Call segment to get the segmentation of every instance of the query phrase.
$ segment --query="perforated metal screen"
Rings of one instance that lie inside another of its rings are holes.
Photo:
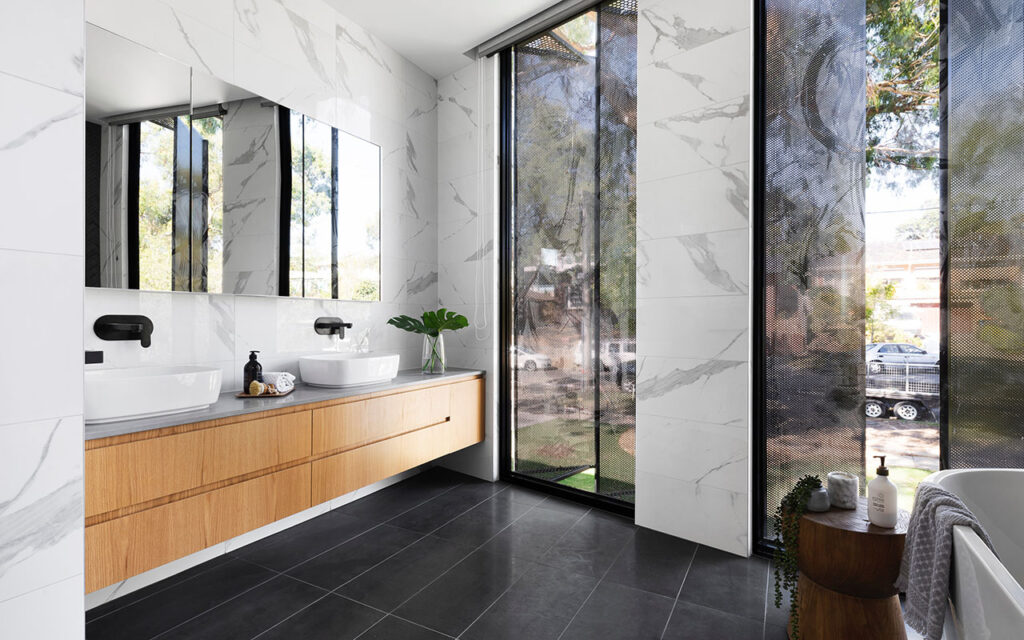
[[[844,470],[864,477],[865,418],[864,413],[864,212],[865,16],[863,2],[822,3],[814,0],[767,0],[765,103],[766,183],[764,215],[764,417],[767,442],[766,516],[774,511],[781,498],[801,475]]]
[[[1024,467],[1024,238],[1024,5],[1018,0],[950,0],[948,7],[948,99],[947,306],[946,390],[948,399],[948,463],[950,467]]]

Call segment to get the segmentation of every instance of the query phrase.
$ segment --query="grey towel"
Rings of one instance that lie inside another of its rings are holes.
[[[954,525],[970,526],[991,549],[993,544],[977,519],[958,497],[935,484],[924,482],[917,487],[915,507],[909,524],[899,576],[895,584],[896,588],[906,593],[905,610],[905,621],[928,640],[941,640],[949,590]]]

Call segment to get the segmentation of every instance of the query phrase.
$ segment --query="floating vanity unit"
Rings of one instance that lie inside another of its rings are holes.
[[[90,592],[206,548],[484,440],[483,398],[484,384],[482,372],[453,370],[443,376],[426,378],[418,373],[400,373],[389,383],[348,389],[319,389],[302,386],[287,397],[240,400],[226,393],[208,408],[184,414],[87,426],[85,459],[86,513],[86,591]]]

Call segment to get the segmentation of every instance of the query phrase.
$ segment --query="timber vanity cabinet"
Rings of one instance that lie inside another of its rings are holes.
[[[86,592],[91,592],[348,493],[484,440],[483,377],[477,373],[414,383],[389,389],[283,407],[87,440],[85,444]]]

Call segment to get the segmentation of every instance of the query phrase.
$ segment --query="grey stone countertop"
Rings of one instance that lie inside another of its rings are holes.
[[[387,383],[341,388],[321,388],[297,383],[294,392],[282,397],[256,398],[236,398],[238,391],[222,392],[217,401],[206,408],[188,412],[95,424],[85,424],[84,429],[84,440],[97,439],[167,427],[218,419],[373,393],[391,391],[437,381],[451,381],[483,375],[483,371],[477,370],[450,368],[442,375],[424,375],[417,369],[400,371],[396,377]]]

